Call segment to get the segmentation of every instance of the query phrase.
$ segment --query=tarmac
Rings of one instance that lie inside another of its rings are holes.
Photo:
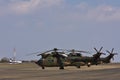
[[[63,70],[59,70],[59,68],[57,67],[46,67],[45,70],[42,70],[41,67],[40,67],[33,63],[14,64],[7,64],[9,63],[4,64],[0,63],[0,80],[120,80],[120,63],[103,64],[97,65],[98,66],[94,65],[93,65],[90,67],[85,66],[81,66],[81,68],[79,69],[74,66],[69,66],[64,68],[66,69]]]

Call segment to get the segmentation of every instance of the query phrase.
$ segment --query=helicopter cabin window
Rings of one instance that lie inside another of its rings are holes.
[[[54,62],[54,60],[48,60],[48,62]]]
[[[69,56],[82,56],[81,53],[70,53]]]

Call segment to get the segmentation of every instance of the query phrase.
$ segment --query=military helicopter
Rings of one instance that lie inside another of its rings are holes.
[[[98,65],[98,61],[100,60],[100,57],[103,53],[103,55],[107,55],[104,53],[100,51],[104,48],[102,46],[99,50],[99,51],[95,48],[94,48],[97,53],[93,55],[93,56],[91,60],[91,64],[95,65],[93,64]]]
[[[41,56],[41,58],[36,62],[35,63],[40,66],[43,68],[41,69],[45,69],[45,67],[49,67],[58,66],[60,70],[61,69],[64,69],[64,66],[76,66],[77,68],[81,68],[79,67],[85,65],[85,63],[80,61],[76,61],[75,59],[79,57],[77,56],[81,57],[81,53],[80,55],[81,52],[88,53],[85,51],[74,50],[70,50],[60,49],[54,48],[54,49],[46,51],[37,55],[37,56]],[[70,51],[74,52],[70,54],[65,54],[65,50],[67,52],[72,52]],[[74,53],[77,52],[76,54]],[[73,56],[74,54],[74,58]]]
[[[104,58],[100,58],[99,64],[100,63],[110,63],[112,58],[114,61],[114,55],[118,55],[118,53],[113,53],[114,49],[113,47],[111,51],[111,52],[107,50],[105,51],[110,54],[108,56]]]
[[[103,53],[104,55],[106,54],[101,52],[101,51],[103,47],[101,47],[99,51],[95,48],[94,48],[96,52],[97,53],[92,56],[93,57],[84,56],[77,58],[74,59],[74,61],[86,63],[84,64],[87,65],[89,67],[92,65],[98,65],[99,63],[100,57]]]

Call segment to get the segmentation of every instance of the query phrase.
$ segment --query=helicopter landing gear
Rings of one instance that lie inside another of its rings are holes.
[[[88,61],[87,66],[90,67],[91,65],[90,61],[89,63]]]
[[[77,68],[80,68],[80,66],[77,66]]]
[[[65,68],[63,67],[58,68],[61,70],[62,70]]]
[[[41,65],[42,69],[46,69],[44,68],[46,67],[42,66]]]
[[[81,68],[80,65],[75,66],[78,68]]]

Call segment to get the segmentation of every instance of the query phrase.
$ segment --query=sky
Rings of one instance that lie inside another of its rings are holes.
[[[17,59],[40,59],[36,55],[26,56],[28,54],[40,51],[40,52],[48,50],[55,48],[66,49],[73,49],[89,51],[92,53],[95,53],[94,47],[95,47],[99,50],[101,46],[103,46],[103,50],[102,51],[106,53],[106,55],[102,57],[109,55],[106,51],[107,50],[111,51],[112,48],[115,48],[114,52],[119,54],[114,56],[116,57],[115,58],[113,62],[120,62],[120,35],[119,37],[120,31],[120,0],[0,0],[0,58],[5,57],[12,57],[14,48],[16,49],[17,57]]]

